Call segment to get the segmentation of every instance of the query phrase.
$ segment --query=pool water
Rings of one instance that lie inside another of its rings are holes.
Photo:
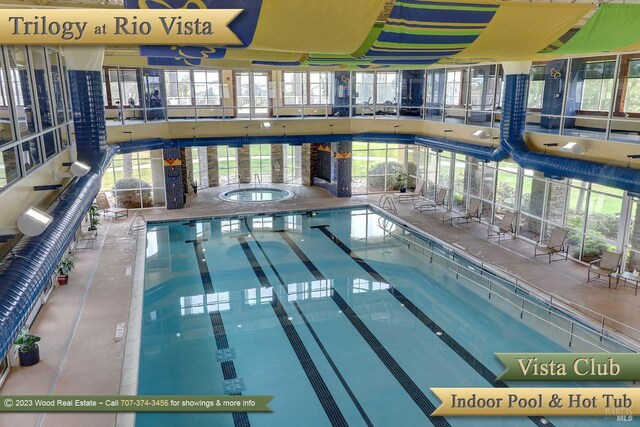
[[[270,188],[246,188],[242,189],[239,189],[228,191],[219,195],[221,199],[229,201],[244,202],[255,202],[278,201],[285,200],[293,197],[293,193],[285,190]]]
[[[380,228],[379,215],[367,209],[325,210],[313,215],[284,215],[148,224],[139,385],[138,394],[214,395],[218,394],[273,395],[272,413],[229,414],[191,413],[137,413],[137,427],[180,426],[492,426],[497,425],[524,426],[545,425],[539,417],[501,418],[429,417],[439,402],[428,387],[481,387],[504,386],[494,380],[504,369],[495,357],[494,352],[564,352],[570,348],[539,333],[456,280],[455,273],[435,263],[431,264]],[[584,418],[560,417],[548,419],[548,426],[598,426],[615,423],[615,417]],[[583,384],[510,383],[514,386],[583,386]],[[602,388],[616,384],[598,383]]]

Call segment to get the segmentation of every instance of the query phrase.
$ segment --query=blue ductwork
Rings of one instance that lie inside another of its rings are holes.
[[[90,163],[91,171],[86,175],[75,180],[59,198],[48,213],[53,217],[53,221],[41,235],[34,237],[23,237],[12,250],[15,255],[6,257],[0,264],[0,358],[4,357],[15,339],[46,283],[55,272],[59,261],[72,239],[83,218],[99,191],[102,173],[115,153],[117,146],[105,150]]]

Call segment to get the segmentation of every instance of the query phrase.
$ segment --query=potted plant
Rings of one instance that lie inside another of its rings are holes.
[[[59,285],[66,285],[68,281],[68,275],[71,270],[75,267],[74,263],[74,259],[67,254],[63,257],[58,266],[58,275],[57,280]]]
[[[97,230],[97,225],[100,225],[99,208],[97,204],[94,204],[90,207],[89,212],[89,226],[88,230],[91,231]]]
[[[196,180],[192,181],[191,182],[190,184],[193,190],[194,194],[197,194],[198,188],[198,181],[194,181]]]
[[[39,352],[39,348],[37,344],[41,338],[30,333],[29,329],[25,326],[21,331],[14,343],[19,346],[19,361],[21,366],[31,366],[36,364],[40,361]]]
[[[407,185],[406,187],[407,181],[407,177],[406,173],[402,172],[401,172],[396,175],[396,181],[395,188],[399,190],[401,193],[405,193],[407,190]]]

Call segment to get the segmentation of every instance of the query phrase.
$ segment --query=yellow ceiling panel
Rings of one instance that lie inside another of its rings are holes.
[[[502,3],[488,26],[470,46],[460,53],[454,56],[456,60],[460,59],[480,61],[523,60],[535,59],[537,53],[556,40],[570,29],[586,14],[593,10],[596,5],[590,4],[517,3]]]
[[[256,30],[250,48],[254,50],[264,50],[306,53],[310,52],[319,53],[348,54],[357,50],[369,33],[387,0],[325,0],[319,1],[297,0],[271,0],[263,2]]]

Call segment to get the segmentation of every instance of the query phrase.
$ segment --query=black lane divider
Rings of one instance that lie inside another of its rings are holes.
[[[204,290],[207,295],[215,293],[212,282],[210,272],[208,268],[200,240],[191,240],[186,243],[193,243],[196,255]],[[220,311],[213,311],[209,313],[217,349],[222,350],[229,348],[228,341]],[[236,370],[233,361],[226,361],[221,363],[221,368],[223,375],[225,381],[233,380],[237,378]],[[232,412],[234,427],[251,427],[247,412]],[[242,395],[242,392],[237,392],[232,395]]]
[[[299,361],[314,391],[332,426],[341,427],[347,427],[348,424],[312,359],[283,306],[275,292],[271,293],[273,298],[271,305],[291,346]],[[244,237],[238,237],[238,240],[256,276],[263,287],[272,287],[269,281]]]
[[[328,225],[322,225],[311,227],[318,229],[368,273],[376,280],[390,285],[387,291],[424,325],[430,330],[467,363],[471,367],[495,388],[506,388],[510,387],[504,381],[498,380],[496,375],[487,367],[467,350],[425,313],[396,288],[365,261],[346,245],[337,237],[327,229]],[[537,416],[529,416],[528,418],[535,424],[540,427],[554,427],[553,423],[545,418]]]
[[[368,427],[372,427],[374,426],[367,414],[350,387],[318,336],[299,305],[296,301],[292,301],[292,303],[323,354],[354,404],[360,414]],[[268,256],[265,250],[257,238],[251,233],[254,241],[257,245],[270,266],[270,267],[278,279],[285,293],[287,292],[286,285],[284,281]]]
[[[336,304],[361,336],[367,343],[389,371],[405,390],[410,397],[428,418],[435,427],[445,427],[450,426],[449,422],[442,416],[431,416],[432,412],[437,408],[429,399],[420,388],[410,377],[364,323],[337,291],[334,288],[331,297]],[[286,232],[279,232],[281,236],[311,273],[318,280],[327,280],[324,276],[296,243],[290,238]]]

